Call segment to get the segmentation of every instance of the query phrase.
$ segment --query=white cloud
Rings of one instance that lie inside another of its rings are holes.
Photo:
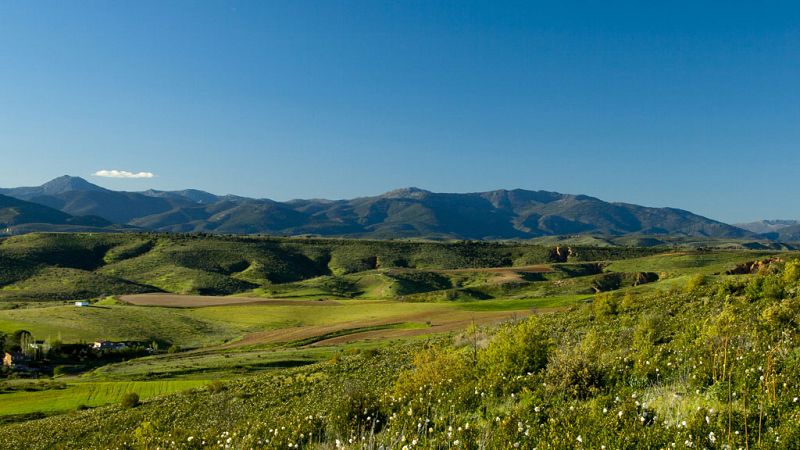
[[[120,170],[99,170],[92,175],[100,177],[117,178],[125,178],[134,179],[149,178],[153,178],[156,176],[151,172],[140,172],[136,173],[128,171]]]

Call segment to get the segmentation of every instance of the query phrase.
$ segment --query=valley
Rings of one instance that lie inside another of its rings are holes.
[[[142,410],[162,409],[176,400],[193,402],[237,392],[226,401],[254,402],[274,415],[278,406],[249,389],[281,380],[376,377],[376,382],[400,385],[399,372],[415,378],[425,364],[444,364],[456,355],[489,358],[502,336],[535,322],[556,335],[601,327],[608,320],[642,320],[678,300],[692,302],[718,297],[717,291],[746,292],[755,280],[765,280],[799,254],[792,251],[720,247],[694,247],[550,246],[517,242],[450,242],[331,240],[322,239],[126,233],[75,234],[45,233],[12,237],[0,240],[0,329],[10,350],[22,329],[46,351],[24,359],[17,369],[5,368],[0,397],[0,419],[10,433],[23,433],[38,420],[57,421],[77,414],[95,419],[112,412],[126,423]],[[340,403],[328,390],[348,385],[341,380],[321,390],[294,394],[298,401]],[[434,349],[456,345],[441,363],[420,359]],[[117,405],[133,392],[142,406],[121,411]],[[62,432],[51,438],[83,445],[92,441]],[[324,413],[316,431],[335,436],[330,420]],[[197,415],[185,426],[218,428]],[[119,350],[91,350],[99,342],[117,343]],[[175,427],[160,421],[157,429],[149,431],[157,443],[160,431]],[[497,389],[518,392],[514,382],[498,381]],[[392,403],[378,396],[375,401],[391,411]],[[486,378],[495,368],[474,366]],[[689,313],[692,317],[711,307],[707,304]],[[276,388],[285,397],[295,387]],[[562,320],[574,322],[566,328],[558,328]],[[132,425],[137,431],[151,420]],[[41,448],[53,442],[42,436]],[[779,295],[791,295],[787,285]],[[442,376],[453,368],[444,365]],[[231,427],[243,426],[236,418]]]

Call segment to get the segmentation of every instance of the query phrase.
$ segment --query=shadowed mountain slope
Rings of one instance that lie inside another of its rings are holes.
[[[256,233],[386,238],[518,239],[552,235],[589,234],[619,235],[638,234],[730,238],[753,238],[754,233],[682,210],[671,208],[653,208],[623,203],[609,203],[593,197],[544,191],[504,190],[476,193],[435,193],[416,188],[397,189],[378,196],[341,200],[294,200],[286,202],[230,196],[218,196],[197,190],[128,192],[111,191],[74,177],[60,177],[39,187],[3,189],[1,193],[48,206],[72,215],[96,215],[115,223],[162,231],[252,234]]]

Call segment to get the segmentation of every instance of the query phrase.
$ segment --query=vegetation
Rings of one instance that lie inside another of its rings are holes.
[[[800,447],[800,346],[800,261],[795,253],[739,250],[591,249],[583,254],[607,256],[590,262],[568,257],[566,262],[553,261],[553,248],[521,244],[361,242],[295,239],[242,238],[239,264],[233,251],[239,239],[136,235],[41,236],[0,244],[28,250],[2,251],[5,257],[29,262],[37,274],[37,247],[58,241],[97,259],[83,259],[83,270],[127,281],[122,265],[190,269],[236,279],[249,270],[247,295],[274,298],[256,302],[196,307],[135,306],[107,298],[86,309],[51,303],[0,310],[0,327],[9,350],[48,335],[62,348],[112,334],[115,339],[148,342],[152,352],[77,368],[64,363],[51,380],[30,380],[13,371],[0,385],[1,447],[16,448],[476,448],[570,449],[575,448],[745,448],[790,449]],[[269,251],[277,260],[260,259],[258,274],[291,272],[294,263],[310,269],[299,277],[259,278],[250,259]],[[137,393],[137,401],[125,401],[127,393]]]

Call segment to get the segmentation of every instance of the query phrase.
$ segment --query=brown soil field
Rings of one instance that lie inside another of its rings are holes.
[[[479,268],[451,269],[436,270],[437,272],[448,273],[471,273],[475,272],[482,273],[549,273],[553,271],[552,266],[541,264],[537,265],[514,267]]]
[[[269,299],[253,297],[227,297],[192,295],[186,295],[156,293],[152,294],[144,294],[126,295],[120,296],[120,301],[137,306],[152,306],[186,308],[218,306],[226,306],[252,304],[283,306],[287,305],[294,306],[333,306],[340,305],[340,303],[332,300],[299,300]]]

